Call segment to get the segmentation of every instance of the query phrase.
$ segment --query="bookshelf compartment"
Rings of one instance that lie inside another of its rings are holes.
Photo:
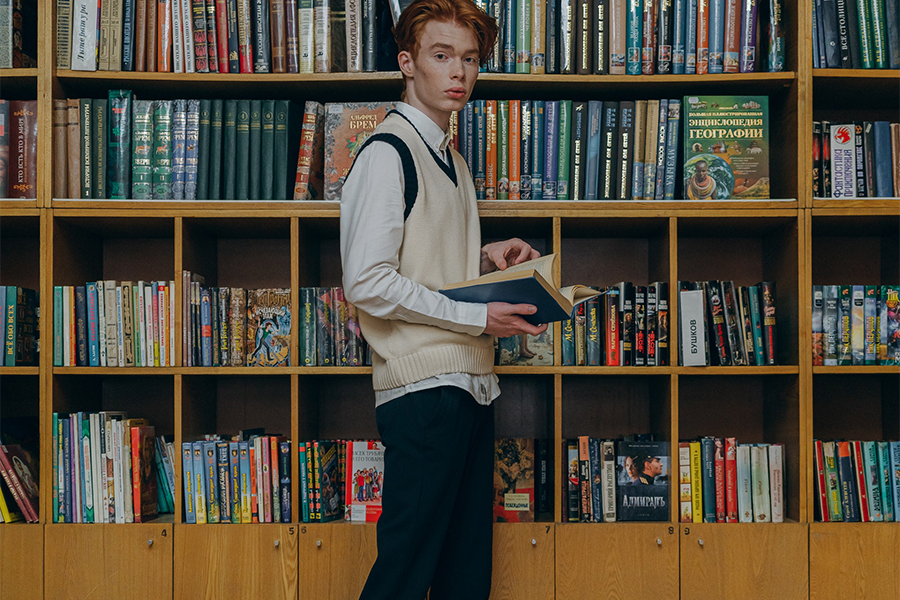
[[[5,68],[0,70],[0,78],[3,82],[3,86],[2,95],[4,100],[14,100],[25,99],[32,100],[37,97],[38,68]]]
[[[804,523],[781,524],[735,524],[723,527],[712,524],[681,525],[681,599],[686,600],[721,598],[728,600],[746,598],[748,593],[757,598],[778,598],[784,600],[804,600],[808,598],[809,587],[808,564],[808,525]]]
[[[347,375],[326,375],[304,376],[302,369],[300,372],[297,402],[299,414],[299,443],[322,439],[381,439],[376,426],[375,408],[375,398],[370,375],[351,376]]]
[[[320,286],[325,287],[343,287],[340,245],[340,225],[338,215],[330,217],[301,218],[299,222],[299,286],[304,287]]]
[[[679,593],[679,528],[668,523],[635,523],[631,522],[587,527],[576,524],[556,524],[556,597],[562,599],[590,598],[600,600],[626,598],[637,600],[658,600],[662,598],[677,598]],[[585,549],[604,549],[602,557]]]
[[[44,579],[44,528],[38,525],[28,526],[20,522],[15,524],[0,524],[0,600],[41,600],[45,597],[43,585]]]
[[[192,600],[198,598],[221,598],[230,597],[287,600],[297,598],[298,582],[298,527],[294,525],[259,524],[245,527],[213,526],[178,526],[175,548],[174,588],[170,588],[167,595],[174,593],[175,600]]]
[[[813,376],[812,407],[813,438],[825,441],[834,440],[859,440],[863,441],[884,440],[900,441],[900,379],[895,368],[893,373],[877,374],[833,374]]]
[[[776,329],[776,365],[797,365],[799,360],[797,343],[799,332],[799,262],[801,243],[797,216],[774,217],[724,217],[712,219],[704,217],[678,217],[678,235],[677,280],[684,281],[730,280],[737,286],[751,286],[763,281],[775,281]],[[678,340],[677,331],[669,334],[674,340]],[[808,294],[805,290],[804,301]]]
[[[67,599],[71,597],[71,590],[89,591],[98,598],[135,599],[172,597],[173,548],[173,524],[150,523],[130,525],[103,525],[84,527],[77,525],[54,525],[45,527],[45,563],[53,567],[46,570],[44,578],[44,600]]]
[[[8,216],[4,215],[0,220],[0,285],[14,285],[39,291],[41,270],[40,251],[40,216]]]
[[[812,252],[811,259],[812,285],[900,285],[900,257],[897,252],[900,242],[900,215],[814,215],[812,219],[811,234]]]
[[[377,556],[376,523],[342,523],[338,524],[300,524],[299,529],[299,578],[300,598],[358,598]]]
[[[42,472],[40,434],[40,384],[38,375],[2,376],[5,369],[0,369],[0,443],[7,445],[15,444],[20,446],[28,459],[34,486],[41,490],[45,489],[40,479]],[[18,506],[9,490],[6,482],[0,478],[0,484],[3,488],[8,510],[25,515]],[[12,523],[0,522],[0,531],[25,524],[26,520],[22,519]],[[0,536],[0,566],[4,557],[4,540]],[[0,599],[4,598],[2,591],[3,572],[0,567]],[[39,517],[43,516],[40,506],[41,495],[39,494],[38,509]],[[25,567],[21,564],[17,569]],[[46,468],[51,468],[47,463]]]
[[[801,521],[801,461],[799,377],[790,375],[768,376],[691,376],[683,375],[678,377],[678,440],[695,440],[703,436],[734,437],[738,444],[753,443],[783,444],[784,492],[784,521]],[[730,527],[736,524],[718,524],[724,527]]]
[[[809,600],[821,600],[846,597],[865,598],[869,600],[891,600],[900,596],[900,528],[894,523],[809,523]],[[860,548],[873,549],[862,556]]]

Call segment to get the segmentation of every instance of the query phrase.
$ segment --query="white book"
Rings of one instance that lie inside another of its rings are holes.
[[[107,349],[105,309],[105,300],[104,283],[101,279],[96,282],[97,298],[98,339],[99,347],[99,365],[103,367],[107,366]]]
[[[706,343],[707,337],[704,323],[703,310],[703,291],[699,290],[679,291],[679,310],[681,337],[680,355],[684,366],[706,366]]]
[[[784,475],[783,444],[773,444],[768,447],[769,484],[771,493],[771,521],[774,523],[782,523],[784,520]]]
[[[118,324],[116,306],[116,284],[115,280],[104,280],[105,303],[107,352],[107,366],[112,367],[117,367],[119,363],[118,336]]]
[[[831,124],[830,134],[832,193],[832,198],[851,198],[856,197],[856,166],[855,131],[854,124]]]
[[[616,458],[614,445],[614,441],[603,441],[601,445],[602,459],[602,492],[603,496],[602,503],[604,514],[604,521],[609,522],[616,522],[616,499],[615,478]]]
[[[183,53],[184,49],[184,36],[182,26],[182,0],[171,0],[170,4],[172,33],[172,52],[173,58],[172,67],[174,73],[184,73]]]
[[[124,323],[122,307],[122,286],[117,284],[115,289],[117,324],[117,342],[118,364],[119,367],[125,367],[124,337]]]
[[[183,33],[184,67],[186,73],[195,73],[195,61],[194,44],[191,26],[192,21],[191,0],[179,0],[182,14],[181,17]]]
[[[166,329],[166,305],[165,282],[160,281],[158,288],[158,315],[159,355],[159,366],[167,366],[167,349],[166,344],[167,340]]]
[[[362,67],[362,27],[361,0],[346,0],[345,5],[345,23],[347,66],[347,72],[356,73],[361,71]]]
[[[91,446],[90,415],[87,413],[88,421],[88,432],[84,433],[82,422],[78,424],[82,467],[84,475],[83,486],[81,495],[84,509],[85,522],[94,522],[94,489],[92,463]],[[86,415],[82,412],[82,421]]]
[[[315,52],[315,73],[327,73],[331,71],[331,61],[332,59],[330,50],[331,34],[331,14],[329,0],[314,0],[314,24],[315,30],[314,34]]]
[[[299,26],[299,73],[313,73],[315,62],[315,18],[313,4],[312,0],[299,0],[299,8],[298,12]]]
[[[144,289],[144,303],[143,303],[145,315],[145,337],[144,341],[145,347],[144,349],[146,358],[145,366],[151,367],[155,366],[154,357],[154,337],[152,295],[152,286],[146,285]]]
[[[71,340],[70,336],[71,320],[70,314],[71,308],[71,304],[69,292],[71,286],[62,286],[63,308],[63,355],[63,366],[72,366]]]
[[[174,366],[175,332],[175,290],[174,281],[170,280],[166,289],[166,294],[168,309],[167,313],[168,331],[168,341],[167,345],[168,353],[168,366]]]
[[[771,507],[767,452],[766,445],[751,445],[751,475],[753,495],[753,522],[771,522]]]
[[[749,523],[753,522],[753,515],[752,492],[750,446],[743,444],[737,446],[736,458],[736,462],[738,489],[738,501],[739,523]]]
[[[94,0],[73,0],[72,17],[72,47],[71,70],[97,71],[98,13],[98,2]]]
[[[135,344],[136,350],[139,349],[136,359],[136,366],[146,367],[146,328],[145,317],[146,313],[144,299],[144,294],[145,286],[143,281],[138,281],[135,291],[137,295],[134,306],[137,313],[137,317],[134,321],[137,325],[136,329],[138,338]]]

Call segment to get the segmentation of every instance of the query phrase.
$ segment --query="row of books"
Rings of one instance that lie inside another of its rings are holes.
[[[494,492],[493,513],[495,522],[534,522],[539,515],[552,512],[552,459],[553,451],[551,443],[545,439],[523,438],[496,438],[494,446]]]
[[[80,286],[54,286],[54,307],[53,334],[54,366],[131,367],[169,367],[175,365],[175,310],[174,281],[131,281],[99,280]]]
[[[0,523],[10,523],[20,521],[35,523],[39,521],[39,474],[36,468],[36,457],[18,444],[8,444],[0,444]]]
[[[834,285],[813,285],[812,290],[812,351],[813,365],[837,366],[854,365],[900,365],[900,303],[898,297],[900,286]]]
[[[19,286],[0,286],[0,307],[3,311],[0,315],[0,323],[3,327],[4,346],[3,353],[3,360],[0,360],[0,366],[25,366],[38,364],[39,354],[40,305],[38,292],[32,289]]]
[[[296,148],[290,149],[290,103],[285,100],[139,100],[128,90],[110,90],[107,98],[53,100],[53,143],[55,168],[53,182],[53,197],[62,198],[151,200],[155,199],[193,200],[198,199],[277,200],[289,199],[289,156],[295,156]]]
[[[350,520],[351,513],[345,510],[346,495],[348,478],[346,472],[348,446],[352,450],[351,442],[343,440],[313,440],[299,444],[299,461],[301,508],[301,521],[305,523],[316,522],[329,522],[344,519]],[[383,486],[383,448],[379,445],[369,459],[374,465],[367,465],[363,483],[363,500],[357,503],[357,517],[361,511],[367,520],[376,520],[380,513],[381,493]],[[350,491],[360,493],[355,475],[349,487]],[[372,516],[368,517],[369,507],[372,507]],[[371,442],[365,442],[367,448]],[[360,470],[364,466],[360,463]]]
[[[885,522],[900,521],[900,441],[830,441],[814,440],[815,487],[815,518],[822,522]]]
[[[185,366],[290,366],[290,336],[292,320],[291,311],[291,290],[287,288],[246,289],[235,287],[206,287],[203,275],[184,270],[182,276],[183,361]]]
[[[173,467],[175,460],[173,444],[155,435],[155,427],[144,418],[129,418],[125,412],[105,411],[71,413],[67,416],[53,412],[52,501],[54,523],[133,523],[148,522],[161,513],[174,512],[175,480]]]
[[[69,0],[57,12],[57,68],[93,71],[136,71],[190,73],[274,73],[353,72],[397,69],[396,48],[390,29],[393,24],[388,0],[183,0]]]
[[[563,455],[566,461],[563,467],[563,522],[665,521],[669,520],[669,465],[668,442],[653,440],[651,435],[639,435],[630,440],[606,440],[584,436],[564,440]]]
[[[212,436],[200,441],[182,443],[182,462],[184,493],[184,510],[185,524],[208,524],[290,523],[292,518],[291,501],[291,443],[284,436],[255,434],[242,434],[230,439]]]
[[[8,100],[0,99],[0,121],[3,125],[0,129],[0,198],[36,198],[37,164],[37,135],[38,125],[36,100]]]
[[[300,365],[305,366],[372,366],[371,350],[362,335],[360,327],[357,308],[345,298],[343,288],[339,287],[301,287],[300,304],[302,319],[300,334]]]
[[[874,69],[900,69],[900,3],[896,0],[817,0],[812,3],[812,24],[813,68]]]
[[[890,123],[886,121],[857,121],[852,123],[834,124],[828,121],[813,121],[813,184],[815,197],[835,198],[900,197],[900,123]]]
[[[37,8],[38,2],[34,0],[7,0],[0,5],[0,69],[7,68],[37,68]]]
[[[572,318],[562,322],[562,365],[567,366],[667,366],[669,362],[669,336],[668,295],[669,287],[667,282],[655,282],[645,286],[634,285],[630,282],[621,282],[616,285],[598,289],[603,293],[577,305]]]
[[[694,282],[678,281],[679,297],[678,307],[679,329],[679,365],[686,366],[770,366],[777,364],[775,282],[761,282],[754,286],[735,286],[733,281],[711,281]]]
[[[679,487],[680,523],[739,523],[783,522],[785,509],[784,484],[784,446],[780,444],[738,444],[735,438],[703,437],[696,441],[679,441]]]
[[[670,2],[657,0],[632,0],[625,2],[578,0],[475,0],[477,4],[497,19],[500,32],[488,70],[509,73],[613,74],[624,75],[742,73],[766,70],[772,72],[784,70],[786,40],[780,0],[757,2],[749,0],[675,0]]]

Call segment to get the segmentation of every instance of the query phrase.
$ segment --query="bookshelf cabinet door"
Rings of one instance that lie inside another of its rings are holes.
[[[678,597],[679,557],[678,527],[667,523],[605,523],[589,524],[556,524],[556,584],[558,600],[578,600],[583,598],[643,600],[655,600]]]
[[[28,525],[18,523],[0,525],[0,600],[38,600],[43,598],[43,569],[44,527],[40,525]]]
[[[778,598],[782,600],[806,600],[808,596],[808,525],[803,523],[782,523],[778,524],[701,524],[681,525],[681,600],[729,599],[757,598]]]
[[[292,525],[254,524],[250,525],[179,525],[176,542],[174,596],[176,600],[193,600],[199,598],[264,598],[268,600],[297,600],[297,527]]]
[[[173,525],[148,523],[120,525],[47,525],[45,536],[45,600],[66,599],[90,593],[90,597],[100,600],[118,600],[154,598],[172,598]]]
[[[320,523],[299,525],[300,598],[358,598],[377,555],[376,536],[376,525],[372,523]]]
[[[811,523],[809,544],[810,600],[825,600],[843,598],[865,598],[869,600],[894,600],[900,597],[900,527],[895,523]]]
[[[493,564],[491,600],[553,600],[555,579],[550,575],[554,569],[555,543],[554,525],[549,523],[499,523],[494,525],[493,536]]]

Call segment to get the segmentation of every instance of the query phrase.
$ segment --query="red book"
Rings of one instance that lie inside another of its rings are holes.
[[[250,0],[237,0],[237,25],[240,61],[240,73],[253,73],[253,53],[251,15]]]
[[[864,459],[861,443],[860,441],[852,441],[850,445],[852,453],[852,459],[857,475],[857,485],[859,498],[861,522],[866,522],[870,521]]]
[[[155,430],[153,426],[137,426],[131,428],[131,436],[133,499],[134,523],[147,522],[158,514],[155,460]]]
[[[227,4],[226,0],[215,0],[216,37],[218,56],[218,73],[229,73],[228,44],[228,32],[227,9]]]
[[[37,160],[37,135],[38,131],[37,100],[30,101],[11,101],[9,105],[10,121],[8,167],[8,198],[36,198]]]
[[[714,438],[715,448],[714,455],[715,490],[716,502],[716,523],[726,522],[726,499],[724,441],[722,438]]]
[[[619,336],[618,303],[618,296],[613,296],[608,293],[603,295],[603,302],[605,319],[604,330],[605,346],[606,366],[621,366],[619,350]]]
[[[249,443],[250,469],[251,511],[252,518],[251,523],[259,523],[258,512],[257,480],[256,457],[254,443]]]
[[[509,200],[520,200],[520,138],[520,101],[516,100],[509,100]]]
[[[737,484],[736,459],[736,448],[737,446],[735,438],[725,438],[725,469],[726,491],[726,522],[730,523],[734,523],[738,522]]]
[[[739,0],[725,0],[725,22],[724,45],[724,73],[736,73],[740,71],[740,45],[741,13]]]
[[[0,474],[11,492],[14,499],[28,522],[39,522],[39,499],[38,482],[29,455],[18,445],[0,445]]]
[[[709,21],[709,0],[698,0],[697,23],[697,61],[696,74],[700,75],[708,73],[709,50],[708,45]]]
[[[820,518],[822,522],[830,522],[827,494],[827,489],[823,448],[822,440],[815,440],[815,472],[818,491],[816,500],[820,511]]]

